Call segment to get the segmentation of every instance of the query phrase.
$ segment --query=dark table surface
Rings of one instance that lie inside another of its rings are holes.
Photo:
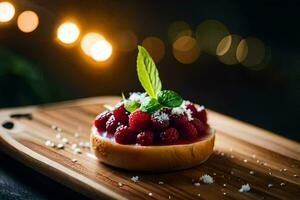
[[[87,198],[76,192],[52,180],[37,172],[30,168],[26,167],[21,163],[8,156],[2,152],[0,152],[0,199],[4,200],[43,199],[87,199]]]

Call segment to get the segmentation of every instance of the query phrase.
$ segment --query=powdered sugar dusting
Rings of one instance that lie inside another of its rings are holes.
[[[203,110],[205,110],[205,108],[202,104],[202,106],[196,106],[197,111],[200,112]]]
[[[193,119],[192,115],[192,111],[190,109],[186,109],[185,112],[187,116],[189,121],[192,121]]]
[[[184,114],[185,110],[183,107],[175,107],[177,108],[173,108],[171,113],[175,115],[179,115]]]
[[[207,184],[211,184],[215,182],[214,181],[213,177],[212,177],[209,175],[206,174],[202,176],[198,179],[201,181]]]
[[[183,114],[187,116],[189,121],[192,121],[193,119],[192,115],[192,111],[191,110],[186,108],[186,106],[185,102],[186,102],[185,100],[180,107],[173,108],[171,113],[175,115],[181,115]]]
[[[147,96],[147,95],[146,93],[134,92],[135,93],[130,93],[129,101],[130,99],[130,101],[134,101],[140,103],[144,102]]]
[[[153,113],[152,116],[155,120],[156,119],[161,122],[169,120],[169,118],[168,114],[164,113],[166,112],[159,111],[157,111]]]

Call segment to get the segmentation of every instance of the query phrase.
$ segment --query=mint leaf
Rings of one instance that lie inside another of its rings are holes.
[[[125,109],[129,112],[133,112],[134,111],[141,106],[140,105],[138,102],[134,101],[125,101],[124,105]]]
[[[140,107],[143,112],[154,112],[161,108],[161,106],[156,98],[152,98],[151,97],[147,98],[142,104],[141,107]]]
[[[160,91],[157,95],[158,101],[161,105],[168,107],[177,107],[181,105],[183,101],[182,97],[178,94],[176,92],[169,90],[162,90],[164,91]]]
[[[153,60],[145,48],[141,46],[138,46],[138,50],[139,50],[137,58],[137,72],[139,80],[141,84],[147,93],[150,97],[156,97],[157,93],[161,91],[162,86],[158,71],[155,64]]]

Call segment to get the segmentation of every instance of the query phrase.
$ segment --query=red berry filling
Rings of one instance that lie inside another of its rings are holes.
[[[140,132],[147,129],[151,124],[151,117],[149,113],[138,110],[133,112],[129,115],[129,125],[134,131],[139,132]]]
[[[124,144],[133,144],[135,141],[135,135],[133,131],[127,126],[125,126],[121,125],[121,126],[117,128],[114,137],[115,135],[115,140],[117,143]]]
[[[106,131],[106,123],[109,118],[112,114],[112,113],[108,111],[103,111],[105,112],[100,113],[96,118],[94,121],[94,123],[95,127],[99,130],[97,131]]]
[[[184,139],[185,138],[189,140],[194,140],[198,137],[198,133],[196,128],[195,127],[192,123],[187,123],[186,125],[180,128],[180,132]]]
[[[199,120],[200,119],[194,118],[191,122],[194,126],[196,129],[198,133],[198,135],[203,135],[207,130],[208,129],[208,125]]]
[[[172,128],[169,128],[163,132],[162,132],[160,136],[162,143],[167,144],[173,144],[178,140],[180,136],[178,131],[177,130],[177,129],[170,127]]]
[[[170,122],[169,121],[169,117],[167,113],[163,112],[156,112],[151,115],[151,120],[153,128],[158,131],[162,131],[166,129],[168,127],[169,127]]]
[[[154,133],[151,131],[142,131],[144,132],[140,132],[137,136],[136,143],[139,144],[143,146],[147,146],[153,144],[154,137]]]
[[[115,132],[119,124],[117,120],[115,119],[114,115],[111,115],[107,121],[106,124],[106,129],[107,133],[112,134]]]
[[[204,136],[209,127],[207,123],[207,114],[205,108],[197,108],[192,102],[186,102],[183,107],[176,108],[178,109],[165,107],[153,113],[144,112],[138,109],[129,114],[129,112],[125,110],[124,103],[115,108],[112,112],[106,111],[97,116],[94,122],[95,127],[98,129],[99,133],[108,133],[105,135],[112,135],[117,143],[122,144],[136,144],[144,146],[164,144],[166,145],[188,143],[197,140],[197,138]],[[104,138],[105,134],[103,134]]]
[[[172,125],[177,128],[179,128],[187,125],[189,121],[188,122],[188,117],[182,114],[178,115],[176,114],[172,114],[170,118],[171,120],[171,125]]]
[[[195,116],[197,118],[202,121],[202,122],[206,124],[207,122],[207,114],[205,109],[202,110],[197,112]]]
[[[129,114],[126,110],[124,106],[124,104],[121,105],[113,110],[113,114],[115,118],[117,121],[127,125],[128,123],[128,114]]]

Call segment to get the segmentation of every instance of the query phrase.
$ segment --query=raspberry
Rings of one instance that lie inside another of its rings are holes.
[[[194,126],[196,129],[198,133],[198,135],[202,135],[200,134],[203,133],[207,130],[208,126],[204,123],[198,119],[196,118],[194,118],[191,122]]]
[[[173,144],[179,139],[179,135],[180,136],[178,131],[177,130],[177,129],[170,127],[172,128],[169,128],[163,132],[161,133],[160,138],[161,136],[161,141],[165,144]]]
[[[169,123],[169,117],[166,113],[162,112],[156,112],[151,115],[151,120],[153,128],[158,131],[162,131],[166,129],[169,125],[170,121]]]
[[[128,112],[126,110],[124,106],[124,104],[121,105],[113,110],[113,114],[115,117],[115,118],[117,121],[122,123],[123,124],[128,124]]]
[[[135,135],[133,131],[127,126],[122,125],[120,126],[116,129],[115,135],[114,138],[115,136],[115,140],[117,143],[124,144],[133,144],[135,141]]]
[[[118,126],[119,125],[120,125],[115,118],[114,115],[111,115],[107,121],[106,124],[106,129],[107,133],[112,134],[114,134],[115,131]]]
[[[112,113],[108,111],[103,111],[105,112],[100,113],[96,118],[94,121],[94,123],[95,127],[99,130],[97,131],[106,131],[106,123],[109,118],[112,114]]]
[[[186,108],[190,110],[191,110],[192,114],[192,117],[196,117],[197,110],[193,103],[189,102],[186,103]]]
[[[162,112],[167,113],[169,116],[171,114],[172,110],[172,108],[170,108],[164,107],[166,108],[162,108]]]
[[[154,133],[151,131],[143,131],[145,132],[140,132],[137,136],[136,142],[138,143],[136,144],[139,144],[143,146],[147,146],[153,144],[154,138]]]
[[[171,125],[172,125],[177,128],[183,127],[187,125],[188,124],[188,120],[187,116],[186,116],[182,114],[178,115],[174,114],[176,115],[171,115],[170,120],[171,118]]]
[[[189,140],[193,140],[197,138],[198,136],[197,130],[193,124],[191,123],[187,123],[185,126],[180,128],[180,132],[183,137]]]
[[[207,122],[207,114],[205,109],[201,110],[200,112],[198,111],[195,116],[197,118],[201,121],[206,124]]]
[[[139,132],[140,132],[147,129],[151,124],[151,117],[149,113],[141,111],[142,110],[138,110],[133,112],[129,115],[129,127],[131,127],[134,131]]]

